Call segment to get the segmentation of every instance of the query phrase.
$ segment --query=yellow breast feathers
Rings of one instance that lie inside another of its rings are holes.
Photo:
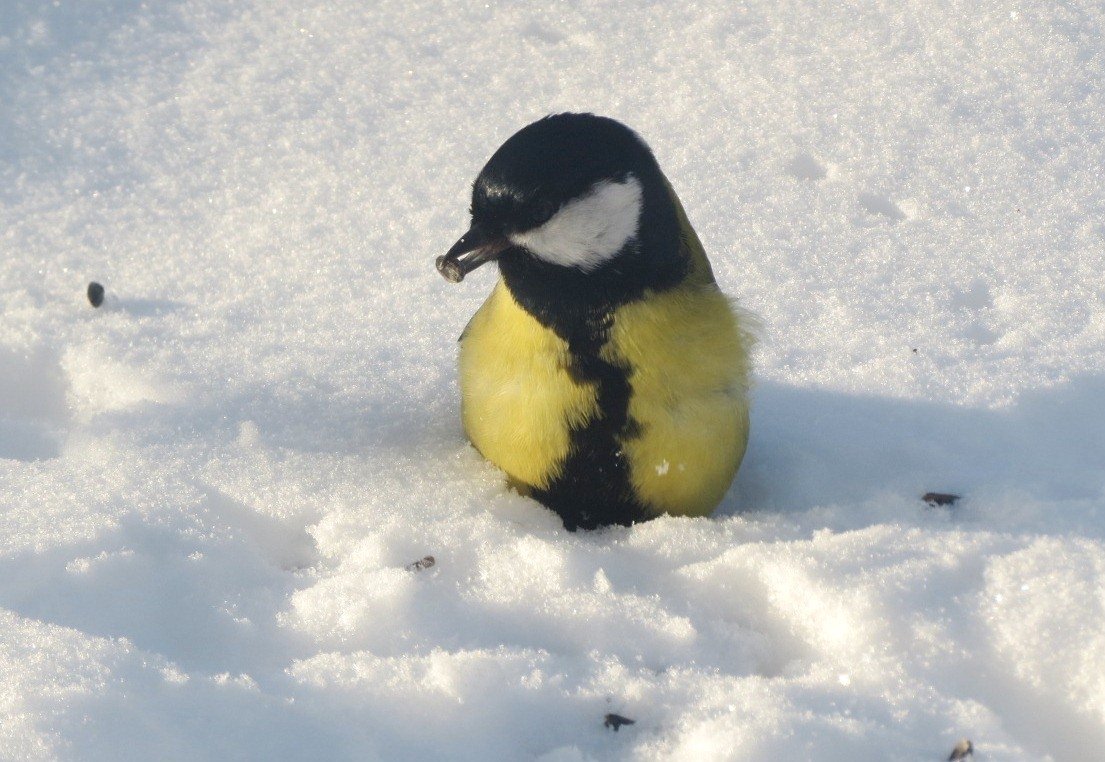
[[[500,279],[490,297],[475,314],[462,337],[459,364],[463,426],[475,447],[516,481],[539,488],[547,487],[570,451],[570,430],[580,427],[597,412],[597,393],[593,385],[575,383],[568,374],[568,343],[521,308]]]
[[[705,515],[721,501],[744,455],[748,433],[747,376],[748,372],[747,339],[727,298],[711,283],[690,279],[682,286],[617,309],[603,358],[628,369],[631,392],[628,411],[636,435],[622,440],[635,493],[642,504],[655,514]],[[545,489],[556,476],[571,448],[571,431],[581,429],[598,411],[595,385],[575,383],[567,372],[568,348],[564,341],[521,309],[501,281],[470,323],[461,345],[460,368],[463,425],[475,448],[518,482]]]
[[[673,289],[617,309],[609,341],[602,352],[606,358],[630,368],[629,417],[638,424],[638,436],[621,441],[630,464],[632,486],[641,502],[656,514],[701,515],[709,513],[723,498],[744,455],[748,434],[747,376],[748,372],[747,339],[728,300],[714,284],[689,281]]]

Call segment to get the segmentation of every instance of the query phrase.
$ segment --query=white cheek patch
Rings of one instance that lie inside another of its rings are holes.
[[[604,181],[595,184],[588,193],[566,204],[551,218],[539,227],[510,236],[511,243],[524,247],[541,259],[553,264],[589,271],[594,269],[617,254],[629,240],[637,234],[642,204],[642,190],[640,182],[629,174],[624,182]]]

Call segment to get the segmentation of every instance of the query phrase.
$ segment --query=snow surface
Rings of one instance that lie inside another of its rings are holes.
[[[0,0],[0,757],[8,759],[712,759],[939,760],[967,736],[981,759],[1100,760],[1105,735],[1105,10],[1096,2],[552,2],[537,6],[434,3]],[[516,129],[547,112],[589,109],[627,121],[650,141],[709,250],[722,286],[763,318],[750,455],[718,515],[569,535],[550,512],[510,492],[461,437],[455,374],[455,338],[494,280],[490,269],[451,287],[432,264],[464,228],[469,184],[486,157]],[[928,508],[919,497],[930,490],[963,494],[954,508]],[[109,301],[94,311],[83,294],[91,279],[105,284]],[[601,722],[610,711],[637,720],[614,733]],[[406,569],[431,554],[433,568]]]

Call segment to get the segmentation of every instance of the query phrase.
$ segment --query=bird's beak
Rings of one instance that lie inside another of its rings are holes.
[[[497,259],[501,253],[512,245],[505,237],[489,235],[474,223],[471,228],[456,242],[444,256],[439,256],[436,261],[436,268],[445,279],[453,283],[459,283],[468,273],[486,263]]]

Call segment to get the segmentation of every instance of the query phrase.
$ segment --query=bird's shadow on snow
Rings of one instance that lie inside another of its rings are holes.
[[[713,516],[805,515],[818,510],[814,520],[839,531],[897,520],[903,496],[922,508],[921,496],[929,491],[961,494],[962,501],[944,513],[994,522],[994,529],[1011,531],[1082,532],[1094,537],[1105,536],[1105,510],[1101,505],[1105,486],[1100,453],[1105,451],[1105,376],[1082,376],[1054,386],[1027,392],[1007,407],[992,409],[874,396],[764,382],[754,389],[749,449],[735,484]],[[384,454],[414,463],[447,457],[465,445],[455,387],[440,392],[450,371],[437,368],[437,382],[406,390],[380,390],[368,377],[359,388],[329,388],[324,382],[299,384],[293,396],[262,382],[228,397],[211,388],[203,398],[108,413],[98,418],[98,426],[142,432],[157,444],[170,433],[188,429],[232,440],[245,422],[256,428],[259,446],[283,451],[377,459]],[[1057,515],[1043,515],[1047,506],[1078,502],[1080,509]]]
[[[1006,408],[979,408],[763,383],[754,390],[749,450],[735,483],[714,516],[803,515],[839,531],[899,520],[904,497],[926,511],[920,497],[927,492],[946,492],[963,496],[956,506],[936,511],[989,523],[1001,531],[1081,532],[1094,537],[1105,536],[1104,482],[1100,453],[1105,451],[1105,377],[1083,376],[1059,385],[1027,392]],[[309,453],[378,458],[383,452],[415,463],[449,456],[465,444],[455,393],[412,392],[382,395],[378,391],[330,393],[322,386],[293,400],[262,386],[231,398],[210,397],[205,405],[145,412],[151,431],[179,425],[185,412],[193,426],[232,437],[242,421],[256,423],[262,446]],[[1079,510],[1048,515],[1048,506],[1079,503]],[[114,421],[134,430],[134,421]]]
[[[1105,377],[1081,377],[1064,384],[1027,393],[1007,408],[989,409],[851,394],[765,383],[754,391],[750,446],[738,479],[717,514],[798,513],[831,506],[859,506],[889,495],[915,496],[918,502],[925,492],[949,492],[964,496],[956,511],[970,507],[974,498],[984,497],[995,506],[1004,505],[1010,514],[992,517],[1004,524],[999,528],[1049,532],[1075,530],[1101,536],[1105,531],[1099,520],[1092,526],[1070,525],[1068,516],[1038,516],[1017,507],[1037,501],[1053,505],[1065,501],[1100,504],[1105,484],[1100,453],[1105,452]],[[854,519],[833,529],[849,529],[894,517],[854,510]],[[1102,517],[1084,509],[1077,512],[1085,523],[1087,514]]]

